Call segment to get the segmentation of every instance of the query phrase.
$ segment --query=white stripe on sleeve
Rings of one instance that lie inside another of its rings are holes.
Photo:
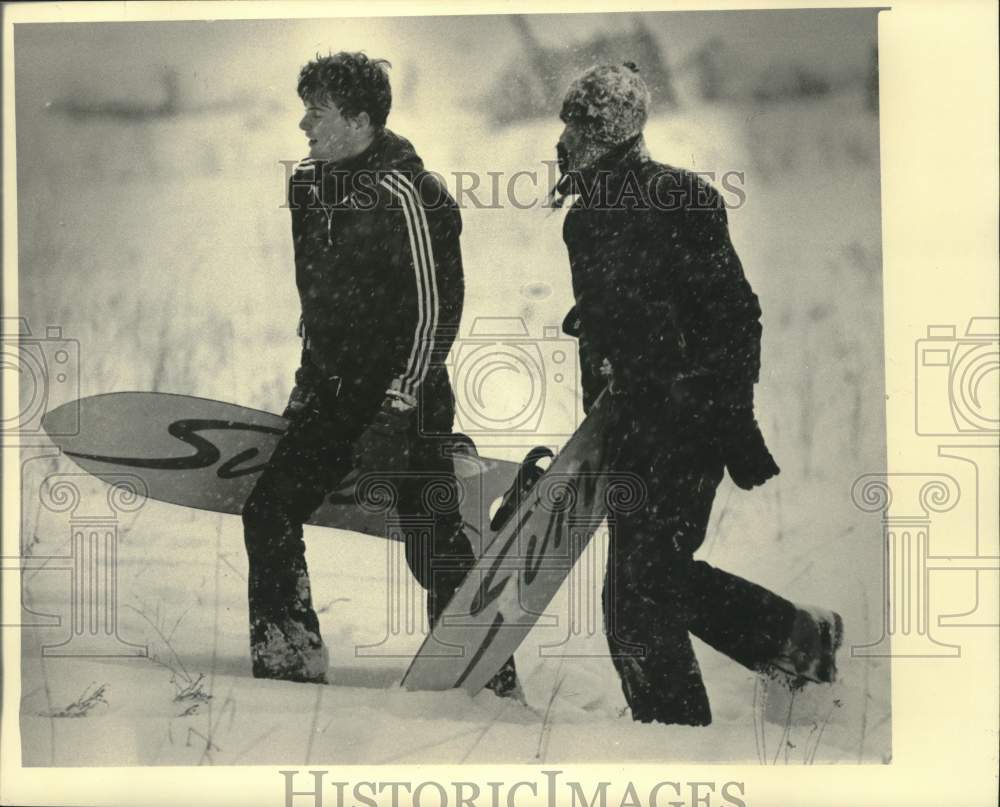
[[[405,370],[400,377],[401,392],[415,397],[417,388],[426,375],[429,367],[439,315],[439,304],[435,263],[429,229],[424,208],[414,186],[406,176],[394,171],[382,180],[382,184],[400,200],[407,226],[414,269],[417,293],[418,318],[410,353]]]

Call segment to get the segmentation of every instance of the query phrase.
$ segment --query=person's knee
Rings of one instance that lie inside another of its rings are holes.
[[[469,542],[462,529],[461,523],[434,524],[430,533],[423,531],[406,535],[406,559],[411,572],[423,588],[429,589],[434,585],[451,591],[459,584],[474,563],[474,558]]]

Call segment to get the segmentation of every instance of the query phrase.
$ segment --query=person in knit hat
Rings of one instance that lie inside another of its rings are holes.
[[[589,69],[571,83],[564,97],[560,117],[566,126],[556,146],[561,178],[549,195],[554,207],[560,207],[580,182],[584,173],[603,157],[631,148],[641,137],[651,103],[649,90],[633,61],[619,65],[599,65]]]
[[[563,102],[560,116],[564,123],[575,122],[587,145],[592,145],[595,153],[601,149],[606,150],[640,134],[646,124],[651,103],[649,90],[634,63],[628,61],[622,65],[600,65],[590,68],[570,84]],[[585,159],[588,154],[580,154]]]
[[[760,372],[761,309],[730,239],[726,211],[718,192],[699,176],[651,159],[642,134],[650,113],[649,92],[635,64],[594,66],[570,84],[560,113],[565,126],[557,148],[563,176],[556,188],[557,202],[576,196],[565,217],[563,235],[569,256],[575,304],[564,321],[564,332],[578,338],[585,411],[605,388],[612,395],[611,472],[640,477],[646,496],[640,506],[609,510],[610,545],[603,601],[607,640],[633,720],[705,726],[712,721],[709,701],[689,635],[695,635],[748,668],[782,674],[792,686],[835,680],[835,653],[842,641],[843,623],[835,612],[794,604],[764,588],[692,557],[704,541],[715,493],[726,469],[736,485],[750,491],[780,472],[758,427],[754,412],[754,387]]]

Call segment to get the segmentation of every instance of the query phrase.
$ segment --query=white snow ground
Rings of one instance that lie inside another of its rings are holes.
[[[71,551],[70,531],[82,516],[107,507],[100,488],[74,476],[84,495],[74,509],[60,512],[39,502],[40,482],[52,471],[77,472],[68,462],[24,458],[23,550],[39,560],[23,577],[24,602],[33,612],[61,617],[62,624],[24,628],[21,720],[25,765],[147,765],[299,763],[677,761],[852,762],[889,759],[889,674],[887,660],[852,657],[848,648],[881,638],[881,525],[851,503],[852,482],[863,473],[885,470],[877,123],[858,96],[848,94],[764,108],[692,106],[650,122],[647,139],[656,158],[699,170],[746,171],[746,205],[730,214],[734,241],[764,309],[764,371],[758,390],[758,414],[783,474],[752,494],[723,482],[701,557],[795,599],[839,609],[848,628],[839,685],[808,689],[791,704],[771,687],[770,722],[759,723],[757,677],[703,645],[697,645],[716,721],[707,729],[639,725],[620,715],[625,703],[594,619],[601,575],[587,573],[577,620],[567,620],[570,593],[565,587],[552,606],[561,627],[535,630],[517,656],[530,709],[483,694],[405,692],[396,685],[421,638],[418,629],[387,636],[387,573],[393,545],[372,537],[308,528],[308,558],[325,638],[332,649],[330,687],[255,681],[248,672],[245,604],[246,567],[239,519],[149,502],[118,521],[118,636],[148,646],[153,659],[41,656],[40,647],[65,641],[73,600],[69,571],[53,571]],[[21,311],[37,334],[51,324],[81,344],[80,395],[137,388],[181,392],[280,411],[297,358],[297,309],[281,165],[300,151],[294,110],[252,120],[234,113],[120,127],[48,117],[19,148]],[[560,321],[571,299],[558,213],[507,208],[465,211],[466,331],[477,316],[523,317],[533,338]],[[400,114],[389,121],[398,132],[412,136],[430,168],[511,172],[552,156],[558,122],[488,132],[478,118],[418,120]],[[547,430],[564,433],[577,415],[575,393],[551,389],[544,412]],[[515,406],[526,388],[511,375],[487,391],[492,407]],[[560,645],[569,624],[576,628],[559,655],[541,653],[540,645]],[[381,658],[354,649],[381,643]],[[53,406],[70,397],[70,390],[54,390]],[[483,453],[519,455],[511,447]],[[47,621],[26,611],[24,622]]]

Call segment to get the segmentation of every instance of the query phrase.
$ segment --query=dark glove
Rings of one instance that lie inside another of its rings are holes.
[[[404,471],[409,469],[409,432],[414,418],[415,406],[389,394],[384,400],[373,420],[355,443],[353,452],[355,467],[364,472],[387,471]]]
[[[766,444],[754,415],[753,404],[753,384],[728,385],[719,383],[713,375],[704,371],[678,376],[671,384],[670,393],[673,404],[686,413],[692,424],[715,436],[728,472],[734,483],[742,489],[749,490],[764,483],[780,471]]]
[[[772,477],[778,474],[780,470],[766,445],[758,424],[754,417],[752,406],[744,406],[726,411],[720,424],[720,441],[724,462],[731,478],[738,487],[748,490],[763,484]]]

